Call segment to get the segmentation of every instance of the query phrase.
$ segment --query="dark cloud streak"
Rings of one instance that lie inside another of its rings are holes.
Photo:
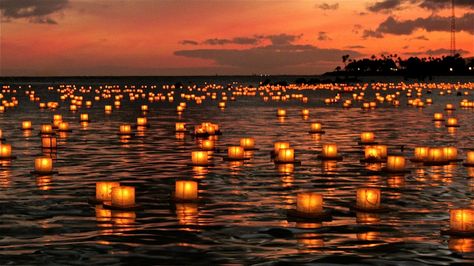
[[[0,0],[0,9],[2,17],[2,21],[7,22],[17,19],[25,19],[32,23],[53,24],[57,24],[57,22],[48,16],[59,11],[63,9],[68,6],[68,0]]]

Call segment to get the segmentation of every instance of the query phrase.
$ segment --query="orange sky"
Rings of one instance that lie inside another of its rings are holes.
[[[298,0],[287,1],[279,0],[129,0],[48,0],[45,5],[62,3],[57,9],[42,6],[43,13],[36,15],[41,10],[37,7],[0,6],[3,12],[1,28],[0,76],[17,75],[23,76],[48,75],[156,75],[271,74],[316,74],[331,70],[340,64],[342,54],[349,53],[358,56],[386,53],[394,53],[407,56],[413,53],[425,55],[427,50],[449,49],[449,31],[428,31],[419,28],[408,34],[383,33],[383,38],[363,37],[365,30],[374,30],[390,16],[399,21],[414,20],[431,16],[449,16],[449,9],[428,10],[415,5],[405,5],[396,10],[373,12],[367,9],[377,1],[359,0],[332,0],[320,1]],[[472,32],[460,31],[457,35],[457,48],[464,51],[464,56],[474,56],[474,38]],[[257,39],[255,44],[243,44],[229,43],[213,45],[204,43],[209,39],[219,39],[232,40],[237,37]],[[277,46],[271,36],[283,35],[296,37]],[[470,7],[456,9],[458,18],[474,12]],[[49,19],[50,23],[38,23],[38,19]],[[196,44],[182,44],[183,40],[192,41]],[[10,15],[13,8],[18,8],[16,15]],[[320,8],[324,3],[329,9]]]

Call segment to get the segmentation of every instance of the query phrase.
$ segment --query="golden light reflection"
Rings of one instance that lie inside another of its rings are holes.
[[[474,239],[472,238],[456,238],[450,237],[449,241],[448,242],[448,246],[450,250],[461,253],[470,253],[474,252]]]
[[[194,203],[177,203],[176,206],[176,214],[178,221],[179,224],[184,225],[194,225],[198,223],[198,217],[199,213],[198,209],[198,205]]]
[[[36,177],[36,184],[38,188],[39,189],[45,191],[49,190],[51,189],[52,177],[51,175],[42,175]]]

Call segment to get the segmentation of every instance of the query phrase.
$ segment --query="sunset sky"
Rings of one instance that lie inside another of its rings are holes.
[[[0,0],[1,19],[0,76],[126,75],[183,75],[248,74],[318,74],[332,70],[341,63],[341,56],[348,53],[353,58],[383,53],[397,54],[403,57],[432,55],[439,56],[449,53],[450,41],[450,0],[293,0],[289,1],[277,0]],[[457,0],[457,47],[463,56],[474,56],[474,0]]]

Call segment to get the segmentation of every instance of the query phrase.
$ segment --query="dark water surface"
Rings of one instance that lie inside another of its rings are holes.
[[[409,163],[410,174],[395,176],[369,174],[359,161],[362,157],[357,141],[361,131],[374,131],[378,141],[395,145],[408,145],[403,154],[408,158],[414,146],[455,145],[463,158],[465,149],[473,148],[474,111],[457,108],[454,113],[462,126],[450,134],[444,126],[436,127],[431,120],[434,112],[442,112],[446,103],[458,104],[462,98],[473,100],[472,96],[438,95],[437,91],[427,97],[433,98],[434,104],[421,109],[406,106],[406,97],[402,94],[399,109],[383,104],[373,111],[363,111],[359,108],[343,109],[339,106],[326,106],[321,102],[325,97],[336,95],[331,91],[302,91],[311,98],[307,105],[293,99],[287,102],[264,102],[258,97],[238,97],[237,101],[228,101],[226,110],[218,110],[216,101],[206,100],[201,106],[190,102],[182,117],[176,114],[176,106],[181,100],[177,91],[174,103],[122,100],[122,107],[108,115],[104,114],[104,104],[112,104],[113,100],[93,101],[93,108],[70,112],[68,102],[61,102],[58,110],[39,110],[37,104],[29,101],[21,88],[16,95],[20,102],[19,106],[0,115],[0,126],[17,159],[0,166],[0,265],[47,264],[136,264],[250,264],[283,262],[318,263],[346,263],[407,265],[424,264],[446,265],[474,263],[474,238],[459,239],[441,235],[440,231],[449,227],[449,208],[473,206],[474,171],[459,164],[442,167],[428,167]],[[196,141],[188,135],[183,139],[176,139],[174,123],[179,121],[195,124],[207,121],[218,123],[224,134],[218,138],[217,145],[224,152],[227,145],[238,145],[240,137],[255,137],[257,149],[252,159],[242,164],[223,161],[219,153],[213,158],[214,166],[205,168],[188,166],[191,151],[199,149]],[[38,177],[30,174],[35,156],[41,155],[39,125],[50,122],[57,113],[69,122],[73,131],[60,138],[55,167],[59,174]],[[95,184],[99,181],[117,181],[136,188],[136,202],[144,208],[133,212],[112,211],[88,204],[88,198],[95,194]],[[287,221],[286,210],[294,208],[297,192],[314,191],[324,194],[325,207],[334,209],[333,221],[320,223]],[[349,207],[355,202],[355,189],[362,186],[376,186],[382,189],[382,203],[394,211],[370,216],[350,211]],[[282,173],[270,159],[269,153],[275,141],[290,141],[302,165],[294,167],[294,173]],[[169,200],[175,179],[185,177],[198,179],[201,202],[194,204],[175,204]],[[149,104],[150,111],[147,116],[151,125],[140,137],[123,143],[117,135],[119,125],[126,122],[133,123],[140,114],[140,104]],[[316,159],[323,143],[336,142],[345,160],[338,162],[321,162]],[[33,86],[42,100],[58,100],[58,94],[46,91],[47,84]],[[321,121],[327,134],[318,137],[307,133],[310,122]],[[35,129],[30,135],[20,131],[22,120],[32,120]],[[275,117],[277,106],[287,109],[288,117],[282,122]],[[88,113],[92,122],[85,128],[79,122],[79,113]],[[303,120],[299,114],[302,108],[310,108],[309,120]],[[93,94],[88,94],[84,100],[93,100]],[[389,152],[400,152],[399,148],[392,147]]]

